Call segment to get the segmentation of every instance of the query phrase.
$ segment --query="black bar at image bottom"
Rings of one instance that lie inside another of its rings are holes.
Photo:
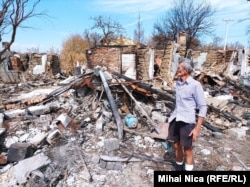
[[[237,186],[241,185],[248,186],[250,185],[250,171],[154,171],[154,186],[156,187],[161,186],[165,186],[168,184],[175,184],[194,183],[207,185],[220,184],[224,184],[232,186]]]

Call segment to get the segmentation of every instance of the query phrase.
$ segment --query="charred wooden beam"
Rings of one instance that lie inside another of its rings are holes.
[[[92,83],[92,77],[88,76],[90,77],[87,77],[71,85],[71,88],[74,89],[80,88],[84,86],[86,86],[91,89],[94,90],[94,87]]]
[[[113,114],[114,115],[118,130],[118,138],[121,140],[123,137],[123,123],[120,116],[118,112],[118,109],[114,101],[113,95],[112,94],[109,88],[108,84],[102,71],[103,70],[99,70],[99,74],[101,79],[106,93],[112,110]]]
[[[218,114],[223,116],[229,120],[230,122],[241,121],[241,119],[237,118],[238,117],[231,115],[233,114],[229,114],[228,112],[221,111],[220,109],[213,107],[215,106],[209,105],[208,104],[209,109],[210,109],[214,112],[218,113]]]
[[[239,95],[240,98],[244,101],[250,103],[250,99],[242,95]],[[248,93],[249,93],[249,92],[248,91]]]
[[[226,82],[230,84],[232,86],[238,90],[242,91],[246,93],[249,93],[250,91],[250,86],[246,85],[242,85],[237,82],[236,81],[229,78],[230,77],[225,77]]]
[[[242,118],[244,119],[248,119],[246,120],[250,119],[250,112],[247,112],[243,113]]]
[[[204,126],[208,129],[214,132],[218,132],[223,133],[223,129],[218,128],[212,125],[206,121],[203,123],[203,127]]]
[[[78,86],[83,86],[85,85],[92,89],[94,88],[91,82],[92,78],[92,77],[87,76],[94,73],[92,72],[88,72],[90,73],[83,74],[79,76],[73,81],[70,83],[55,90],[48,95],[46,99],[45,99],[39,104],[45,104],[45,103],[50,101],[57,96],[63,93],[72,88],[73,89],[74,89]]]
[[[152,96],[152,95],[149,91],[144,88],[142,88],[132,83],[130,84],[128,84],[132,89],[137,91],[147,96]]]
[[[44,100],[40,102],[40,104],[44,104],[52,100],[59,95],[65,92],[71,88],[71,85],[67,85],[62,87],[61,87],[55,90],[48,95]]]
[[[238,105],[242,107],[250,108],[250,104],[245,104],[240,102],[236,100],[229,100],[228,103],[232,103],[236,105]]]
[[[160,96],[161,99],[167,100],[173,102],[175,102],[175,99],[166,94],[159,91],[150,87],[149,85],[144,83],[139,82],[134,84],[136,84],[136,85],[141,87],[151,92],[151,93],[158,94],[156,95]],[[112,74],[120,78],[122,78],[126,80],[127,81],[136,81],[132,79],[121,74],[117,72],[112,72]]]

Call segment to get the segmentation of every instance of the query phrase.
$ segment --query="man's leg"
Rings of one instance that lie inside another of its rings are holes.
[[[185,161],[185,170],[188,171],[192,171],[194,166],[193,167],[194,163],[193,154],[192,147],[184,147]]]
[[[193,158],[192,141],[192,136],[189,136],[190,133],[194,127],[194,124],[188,124],[183,122],[182,125],[182,127],[180,131],[181,137],[180,135],[181,139],[180,140],[181,144],[184,148],[185,165],[185,170],[188,171],[193,170]]]
[[[174,146],[176,159],[176,162],[182,163],[183,161],[183,154],[182,145],[181,147],[180,142],[175,142],[173,146]]]
[[[173,146],[175,150],[176,161],[175,168],[176,171],[182,171],[184,169],[183,166],[183,161],[184,163],[183,158],[183,149],[181,145],[180,146],[180,142],[175,142],[173,145]]]
[[[169,132],[167,140],[168,139],[171,143],[172,141],[172,147],[174,148],[175,154],[175,158],[174,169],[179,171],[183,170],[183,157],[184,155],[182,147],[179,140],[180,140],[180,135],[179,131],[180,131],[179,125],[176,125],[176,123],[174,119],[169,125],[168,134]]]

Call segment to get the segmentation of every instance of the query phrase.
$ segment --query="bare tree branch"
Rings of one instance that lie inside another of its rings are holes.
[[[139,13],[137,25],[137,27],[134,31],[134,40],[139,43],[145,43],[144,32],[143,27],[142,29],[142,24],[141,20],[140,13]]]
[[[100,44],[100,41],[102,37],[101,35],[95,32],[91,33],[90,32],[88,29],[85,29],[84,34],[84,38],[89,42],[90,46],[91,47],[95,47]]]
[[[36,12],[36,9],[39,4],[41,0],[32,0],[34,1],[28,0],[2,0],[2,8],[0,11],[0,42],[2,41],[2,37],[7,34],[10,34],[11,37],[10,37],[9,41],[5,41],[9,43],[9,48],[14,43],[18,27],[19,28],[29,28],[23,24],[30,18],[37,17],[46,16],[46,12]],[[4,53],[6,49],[2,49],[0,52],[0,56]]]
[[[91,18],[94,22],[94,24],[91,29],[100,29],[102,31],[103,37],[104,42],[108,45],[110,44],[111,40],[116,39],[124,30],[124,29],[120,23],[111,19],[110,17],[96,16],[98,17],[91,17],[90,20]]]
[[[207,35],[213,33],[214,21],[211,19],[215,12],[212,8],[210,4],[209,4],[204,0],[198,3],[193,1],[187,0],[174,0],[174,7],[170,11],[166,13],[165,17],[164,17],[154,25],[154,29],[156,32],[156,34],[160,34],[165,36],[166,38],[170,37],[171,39],[176,40],[177,34],[181,32],[185,32],[187,37],[186,43],[187,49],[191,47],[194,38],[197,38],[202,35]]]

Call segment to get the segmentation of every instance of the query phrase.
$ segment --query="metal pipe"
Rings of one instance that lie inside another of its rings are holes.
[[[118,109],[114,101],[113,95],[112,94],[110,90],[104,75],[102,71],[100,70],[99,69],[99,74],[101,79],[103,83],[104,88],[108,98],[113,114],[115,118],[116,123],[118,130],[118,138],[121,140],[123,137],[123,123],[118,112]]]

